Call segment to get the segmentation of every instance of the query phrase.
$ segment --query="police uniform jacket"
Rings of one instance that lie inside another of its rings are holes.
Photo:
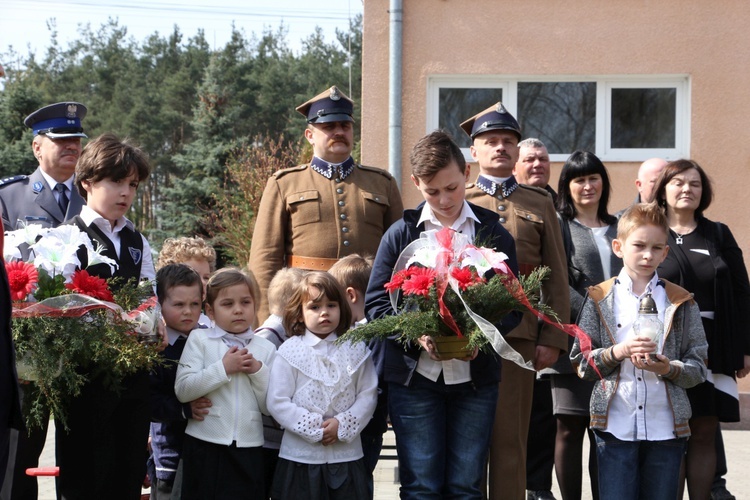
[[[17,229],[17,221],[40,224],[45,227],[57,227],[65,221],[79,214],[85,202],[75,188],[69,191],[69,202],[67,213],[63,214],[56,200],[52,190],[42,174],[40,166],[30,175],[19,175],[0,181],[0,208],[2,212],[2,220],[7,231]]]
[[[480,175],[476,183],[467,184],[466,199],[472,203],[497,212],[503,225],[515,239],[520,274],[527,274],[534,268],[541,265],[548,266],[551,270],[549,277],[543,282],[542,289],[543,301],[555,311],[563,323],[569,322],[569,295],[566,259],[561,233],[551,196],[544,189],[518,184],[512,175],[503,184],[498,184]],[[520,325],[508,334],[507,338],[533,340],[539,345],[557,347],[566,353],[568,345],[567,335],[555,327],[545,323],[540,326],[538,320],[531,312],[527,311]]]
[[[257,280],[265,297],[268,285],[274,274],[286,264],[290,256],[337,259],[353,253],[374,255],[384,233],[392,223],[401,218],[403,206],[396,182],[389,173],[381,169],[354,164],[350,172],[342,179],[340,174],[334,172],[329,179],[306,164],[277,171],[268,181],[262,197],[254,228],[249,265]],[[268,314],[268,307],[264,297],[259,313],[262,321]]]

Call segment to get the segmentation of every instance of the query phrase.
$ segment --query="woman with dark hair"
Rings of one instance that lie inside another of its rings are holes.
[[[557,208],[567,257],[571,303],[571,318],[576,320],[584,301],[586,288],[617,275],[622,267],[622,261],[612,253],[611,242],[616,236],[616,218],[607,211],[610,194],[610,181],[605,167],[596,155],[586,151],[575,151],[568,159],[562,169],[558,186]],[[553,398],[553,411],[557,420],[557,432],[555,448],[555,465],[557,480],[564,500],[581,499],[582,479],[582,450],[584,437],[588,430],[590,443],[589,468],[593,498],[598,499],[598,488],[595,441],[589,429],[589,402],[594,382],[581,380],[575,373],[568,356],[561,356],[556,364],[550,369]]]
[[[718,422],[737,422],[740,418],[736,377],[745,377],[750,371],[750,327],[741,315],[750,309],[750,282],[740,249],[727,225],[709,220],[702,215],[712,201],[713,192],[710,180],[700,165],[691,160],[683,159],[668,163],[656,183],[654,200],[665,210],[670,228],[668,243],[670,250],[665,261],[657,268],[659,276],[675,283],[692,292],[699,306],[708,343],[708,376],[706,382],[687,391],[692,407],[692,417],[689,423],[692,435],[688,443],[685,466],[690,499],[709,499],[714,476],[716,459],[715,438]]]

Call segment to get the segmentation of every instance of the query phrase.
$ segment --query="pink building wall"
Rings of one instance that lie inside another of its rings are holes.
[[[402,192],[406,206],[413,206],[421,199],[409,179],[408,153],[416,140],[428,132],[426,123],[427,83],[429,75],[467,74],[478,75],[689,75],[690,85],[690,156],[704,166],[715,183],[716,198],[706,216],[728,223],[746,254],[750,252],[750,210],[742,203],[750,194],[750,142],[747,131],[750,124],[750,31],[746,27],[750,17],[750,4],[745,0],[721,0],[703,3],[697,0],[586,0],[502,2],[494,0],[403,0],[403,159]],[[389,0],[367,0],[364,4],[364,38],[362,120],[362,157],[365,164],[388,168],[388,126]],[[613,180],[612,213],[628,205],[635,195],[634,180],[638,162],[605,162]],[[557,184],[558,163],[553,168],[553,187]]]

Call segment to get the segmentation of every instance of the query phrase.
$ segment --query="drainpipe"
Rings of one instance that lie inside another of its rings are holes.
[[[401,98],[402,94],[402,30],[403,0],[390,0],[390,53],[389,76],[389,170],[401,190],[402,178],[402,104]]]

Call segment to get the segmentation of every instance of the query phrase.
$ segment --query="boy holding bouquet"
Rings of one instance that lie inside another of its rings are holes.
[[[481,483],[494,418],[500,374],[500,361],[495,353],[475,351],[463,359],[442,360],[431,337],[425,333],[418,342],[403,346],[394,337],[373,346],[373,356],[381,378],[387,384],[389,411],[396,436],[400,470],[401,498],[451,497],[482,499]],[[366,293],[366,312],[369,320],[396,314],[384,285],[388,282],[401,252],[423,232],[450,228],[507,255],[507,263],[514,274],[518,273],[514,240],[502,226],[496,213],[466,202],[464,196],[469,170],[460,149],[445,132],[433,132],[417,142],[410,156],[413,183],[426,200],[416,210],[405,210],[403,218],[392,225],[381,240]],[[505,333],[518,324],[521,314],[510,313],[498,327]]]
[[[106,384],[107,367],[93,365],[81,370],[89,379],[78,396],[71,398],[68,410],[68,431],[61,427],[56,430],[56,459],[61,471],[57,486],[58,496],[67,500],[97,498],[130,500],[139,496],[145,473],[144,459],[149,427],[149,378],[146,370],[126,377],[118,391]],[[146,239],[125,216],[132,204],[138,187],[149,175],[149,161],[142,151],[109,133],[92,140],[85,148],[76,166],[75,181],[77,189],[86,202],[80,214],[71,221],[95,243],[105,247],[103,254],[118,263],[114,271],[108,264],[95,264],[88,266],[85,249],[78,252],[82,267],[90,274],[105,279],[118,277],[120,287],[131,279],[154,281],[155,274],[150,247]]]

